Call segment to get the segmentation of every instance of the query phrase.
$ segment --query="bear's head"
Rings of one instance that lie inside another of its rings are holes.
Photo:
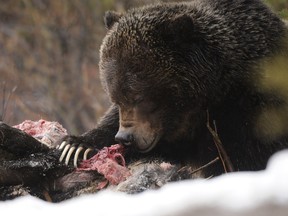
[[[194,21],[190,16],[177,12],[183,10],[175,7],[169,8],[162,5],[148,8],[144,8],[130,11],[125,14],[121,14],[114,12],[107,12],[104,19],[108,32],[103,41],[100,51],[100,72],[102,83],[112,102],[119,107],[120,125],[116,138],[120,142],[127,145],[133,144],[141,152],[149,152],[160,140],[173,142],[187,134],[188,128],[191,136],[201,117],[201,113],[205,113],[208,100],[213,97],[220,76],[216,72],[220,59],[215,54],[216,50],[210,49]]]

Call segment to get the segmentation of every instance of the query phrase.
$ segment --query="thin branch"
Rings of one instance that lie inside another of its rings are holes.
[[[0,121],[3,121],[4,119],[5,102],[6,90],[6,83],[4,82],[3,82],[2,86],[3,84],[2,91],[2,101],[1,108],[0,117]]]
[[[2,96],[2,100],[0,116],[0,121],[3,121],[5,117],[5,115],[7,112],[9,102],[11,97],[16,90],[17,88],[17,86],[14,86],[12,90],[7,93],[6,93],[6,84],[4,81],[2,84],[3,85]],[[6,94],[7,94],[7,96],[6,98]]]
[[[212,174],[211,176],[210,176],[204,179],[207,180],[208,180],[214,177]]]
[[[191,174],[192,175],[197,172],[204,169],[209,166],[213,164],[219,160],[219,157],[216,157],[215,159],[200,167],[192,171]]]
[[[220,158],[224,169],[225,173],[229,172],[233,172],[234,170],[233,164],[232,164],[230,159],[221,141],[217,132],[216,122],[214,121],[213,120],[214,128],[213,130],[210,125],[209,115],[209,111],[207,109],[207,127],[213,138],[214,143],[216,147]]]

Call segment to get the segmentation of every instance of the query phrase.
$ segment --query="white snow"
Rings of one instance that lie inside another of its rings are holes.
[[[0,209],[1,215],[18,215],[26,213],[30,216],[61,215],[81,215],[91,214],[97,216],[101,215],[126,216],[174,216],[178,215],[217,216],[235,215],[256,216],[288,216],[288,149],[274,155],[270,160],[266,170],[257,172],[241,172],[228,174],[209,180],[188,180],[169,184],[158,190],[154,191],[149,191],[136,195],[129,195],[118,192],[105,191],[92,195],[87,195],[57,204],[51,204],[30,196],[23,197],[10,201],[0,202]]]

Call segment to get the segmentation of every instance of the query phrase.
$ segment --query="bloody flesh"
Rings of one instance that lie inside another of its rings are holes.
[[[109,147],[105,147],[96,154],[96,155],[89,159],[82,162],[77,170],[77,171],[81,171],[83,170],[87,171],[94,170],[101,174],[112,184],[116,185],[123,181],[127,179],[131,174],[129,170],[125,165],[125,161],[123,156],[124,152],[124,148],[121,144],[116,144]]]

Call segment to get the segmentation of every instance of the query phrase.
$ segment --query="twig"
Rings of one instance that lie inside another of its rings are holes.
[[[219,157],[216,157],[215,159],[200,167],[192,171],[191,174],[192,175],[197,172],[204,169],[209,166],[213,164],[219,160]]]
[[[232,164],[230,159],[226,151],[225,150],[223,145],[221,141],[217,132],[217,129],[215,121],[213,121],[214,127],[214,129],[211,128],[210,123],[209,116],[209,112],[207,109],[207,127],[213,138],[213,140],[217,149],[219,156],[223,165],[223,166],[225,173],[229,172],[233,172],[234,170],[233,164]]]
[[[3,121],[5,117],[6,111],[7,113],[8,106],[10,99],[11,95],[16,91],[17,87],[18,86],[14,86],[12,90],[7,93],[7,98],[6,95],[6,83],[4,82],[2,83],[3,87],[2,94],[3,94],[2,96],[2,100],[0,116],[0,121]]]
[[[213,175],[208,176],[210,177],[205,178],[205,180],[208,180],[214,177]]]
[[[4,116],[5,104],[6,88],[6,86],[5,82],[3,82],[3,86],[2,93],[3,94],[2,97],[1,111],[0,114],[0,121],[3,121],[4,120]]]

